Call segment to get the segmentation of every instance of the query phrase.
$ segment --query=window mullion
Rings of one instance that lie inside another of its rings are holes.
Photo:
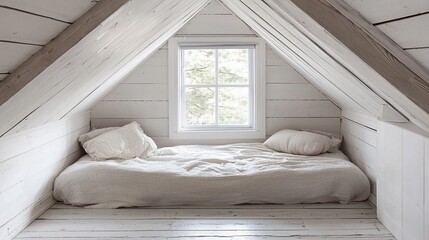
[[[219,101],[218,103],[219,98],[218,95],[219,91],[218,86],[219,82],[218,78],[219,74],[219,66],[218,59],[219,61],[218,53],[218,49],[215,49],[215,125],[218,126],[219,122]]]

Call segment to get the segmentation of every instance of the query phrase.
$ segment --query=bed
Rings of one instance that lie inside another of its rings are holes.
[[[248,203],[257,204],[267,203],[280,204],[290,204],[305,203],[362,201],[367,199],[370,193],[369,181],[362,171],[347,159],[343,152],[327,153],[316,156],[306,156],[283,153],[272,150],[259,143],[248,143],[212,146],[193,145],[170,147],[157,149],[153,156],[143,159],[115,160],[95,161],[86,155],[62,172],[54,182],[54,198],[68,204],[97,208],[111,208],[141,206],[183,205],[231,205]]]

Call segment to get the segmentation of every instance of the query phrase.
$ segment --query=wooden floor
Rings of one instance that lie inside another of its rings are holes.
[[[361,239],[395,239],[391,234],[376,218],[376,211],[368,202],[345,204],[310,204],[288,205],[248,205],[225,207],[174,207],[150,208],[98,209],[88,209],[73,207],[57,203],[17,236],[17,239],[31,238],[46,239],[116,239],[120,238],[151,239],[288,239]]]

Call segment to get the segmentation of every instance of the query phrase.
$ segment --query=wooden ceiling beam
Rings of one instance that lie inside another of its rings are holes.
[[[350,20],[334,7],[330,0],[309,0],[305,1],[297,0],[289,0],[294,4],[287,4],[288,0],[280,4],[286,4],[290,12],[299,21],[302,28],[314,35],[313,39],[323,46],[330,54],[334,56],[347,67],[375,92],[392,106],[416,124],[426,129],[429,129],[429,79],[425,79],[423,74],[415,72],[411,69],[398,58],[396,54],[392,54],[392,49],[386,48],[386,45],[380,44],[380,36],[376,37],[373,36],[361,26]],[[387,42],[389,38],[385,35]]]
[[[66,52],[78,43],[83,38],[92,31],[122,6],[130,0],[102,0],[98,3],[62,32],[62,33],[52,40],[36,53],[16,69],[8,76],[4,80],[0,81],[0,105],[1,105],[10,99],[10,98],[24,87]]]

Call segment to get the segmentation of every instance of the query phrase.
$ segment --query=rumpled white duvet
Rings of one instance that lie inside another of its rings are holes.
[[[157,149],[155,156],[143,159],[94,161],[87,155],[61,173],[55,181],[54,196],[57,200],[70,204],[89,207],[108,208],[139,206],[174,205],[230,205],[246,203],[280,203],[287,204],[304,203],[361,201],[368,198],[370,191],[368,179],[361,170],[348,160],[342,152],[328,153],[317,156],[304,156],[281,153],[266,148],[260,143],[210,146],[192,145]]]

